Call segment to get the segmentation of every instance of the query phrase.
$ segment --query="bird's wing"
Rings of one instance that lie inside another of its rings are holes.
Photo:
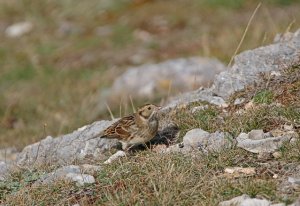
[[[125,140],[130,138],[132,134],[132,126],[133,128],[136,123],[135,122],[135,117],[132,115],[123,118],[116,122],[105,130],[104,133],[103,138],[112,138],[121,140],[123,139]]]

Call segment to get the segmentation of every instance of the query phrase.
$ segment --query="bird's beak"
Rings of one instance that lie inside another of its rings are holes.
[[[158,106],[157,109],[160,110],[163,108],[160,106]]]

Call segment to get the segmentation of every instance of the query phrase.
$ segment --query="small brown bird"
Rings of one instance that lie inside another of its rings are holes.
[[[100,138],[107,138],[118,139],[122,144],[122,150],[128,150],[131,146],[145,143],[149,141],[156,135],[158,128],[159,123],[158,118],[158,111],[162,108],[153,104],[147,104],[139,108],[137,112],[129,116],[124,117],[119,120],[105,130],[103,134]]]

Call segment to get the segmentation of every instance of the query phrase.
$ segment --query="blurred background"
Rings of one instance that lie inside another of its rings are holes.
[[[227,65],[234,53],[244,32],[248,22],[259,2],[255,0],[250,1],[244,0],[91,0],[87,1],[73,0],[0,0],[0,149],[13,146],[20,149],[27,145],[42,139],[47,135],[56,136],[70,132],[82,126],[101,119],[111,119],[102,97],[109,95],[109,89],[115,80],[130,67],[152,63],[157,63],[172,59],[197,56],[215,58]],[[300,0],[264,0],[254,17],[239,51],[251,49],[271,43],[277,33],[292,32],[300,27]],[[131,112],[131,104],[127,100],[123,102],[111,102],[108,106],[116,117]],[[133,98],[132,103],[137,106],[145,101]],[[160,104],[163,97],[159,96],[150,100]]]

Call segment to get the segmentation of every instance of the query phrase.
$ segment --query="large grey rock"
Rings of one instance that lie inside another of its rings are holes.
[[[293,34],[291,38],[286,39],[286,41],[280,41],[271,45],[262,47],[256,49],[243,52],[234,58],[235,63],[229,71],[221,72],[216,78],[214,82],[213,92],[219,96],[227,99],[230,95],[236,91],[242,90],[245,86],[250,84],[258,80],[258,74],[262,72],[266,72],[277,71],[282,69],[288,66],[293,65],[299,63],[300,57],[300,30],[299,30]]]
[[[170,92],[184,92],[191,91],[202,86],[210,86],[216,74],[227,69],[222,63],[215,59],[195,57],[183,58],[170,60],[156,64],[148,64],[136,67],[130,68],[115,80],[111,88],[107,91],[102,93],[101,99],[110,102],[118,103],[122,99],[123,101],[130,96],[134,99],[152,99],[159,95],[166,96],[170,94]],[[104,103],[100,101],[100,110],[106,108]]]
[[[17,160],[17,164],[20,165],[44,164],[48,163],[55,164],[66,165],[76,160],[81,160],[85,158],[92,158],[97,159],[101,153],[116,145],[118,141],[114,140],[96,138],[92,139],[89,138],[101,133],[105,128],[112,124],[112,121],[99,121],[89,125],[81,128],[77,130],[72,133],[68,134],[55,138],[49,136],[41,141],[31,145],[26,146],[21,153],[18,154]]]
[[[297,138],[298,136],[297,132],[291,131],[285,132],[278,136],[273,137],[271,133],[265,133],[261,130],[253,130],[247,134],[245,133],[241,133],[236,139],[238,143],[237,146],[253,153],[270,153],[274,152],[279,149],[282,145],[283,143],[291,141],[293,138]]]
[[[289,33],[289,38],[283,38],[275,43],[270,45],[247,51],[241,53],[234,58],[234,65],[229,69],[218,74],[217,74],[212,86],[206,89],[199,89],[195,91],[186,93],[173,98],[165,108],[164,111],[167,112],[173,108],[183,104],[187,105],[195,102],[204,101],[220,106],[226,106],[226,102],[230,96],[235,92],[244,89],[248,85],[253,83],[259,81],[259,74],[262,73],[278,71],[285,69],[286,67],[299,64],[300,58],[300,29],[293,34]]]

